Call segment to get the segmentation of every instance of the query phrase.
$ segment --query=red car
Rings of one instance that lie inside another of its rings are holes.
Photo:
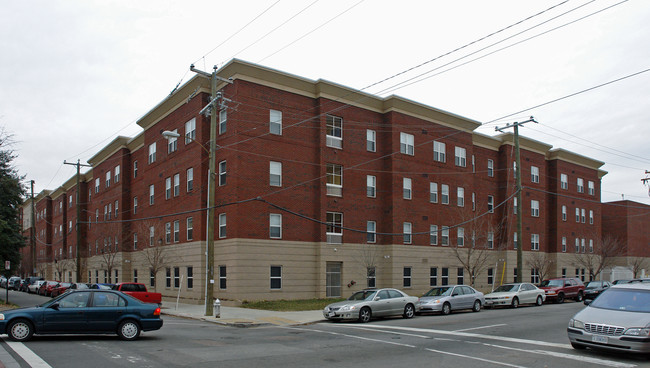
[[[64,293],[70,288],[72,284],[67,282],[63,282],[58,284],[51,290],[50,296],[54,298],[55,297],[60,295]]]
[[[53,288],[60,283],[58,282],[60,281],[45,281],[39,288],[37,293],[40,295],[46,296],[50,296]]]
[[[579,278],[556,278],[542,281],[539,288],[544,290],[546,295],[546,301],[553,301],[557,303],[563,303],[565,299],[572,298],[578,302],[583,301],[585,286]]]

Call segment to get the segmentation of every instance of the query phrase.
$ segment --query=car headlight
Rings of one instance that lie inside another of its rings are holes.
[[[556,293],[555,291],[549,290],[546,292],[548,295],[555,295]]]
[[[575,328],[578,329],[584,329],[584,322],[578,320],[572,319],[569,322],[569,327]]]
[[[630,328],[625,331],[624,335],[637,336],[650,336],[650,328],[646,327],[644,328]]]
[[[4,314],[0,314],[0,320],[5,320],[5,318]]]
[[[356,306],[354,305],[346,305],[342,307],[338,310],[341,311],[348,311],[355,310],[356,308]]]

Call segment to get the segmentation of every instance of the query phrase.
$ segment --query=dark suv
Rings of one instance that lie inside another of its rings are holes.
[[[557,303],[561,303],[568,298],[572,298],[579,302],[583,300],[585,287],[581,280],[577,278],[553,278],[555,279],[544,280],[540,285],[540,289],[544,289],[546,296],[546,301],[553,301]]]

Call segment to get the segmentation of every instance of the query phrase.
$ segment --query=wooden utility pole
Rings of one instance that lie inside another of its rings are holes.
[[[76,282],[81,282],[82,278],[81,261],[81,251],[80,253],[81,235],[80,228],[79,224],[81,215],[80,196],[80,166],[88,167],[92,167],[91,165],[81,164],[78,159],[77,163],[68,163],[64,160],[64,164],[76,166],[77,170],[76,177],[76,237]]]
[[[34,187],[35,181],[31,179],[31,214],[30,218],[31,224],[30,230],[31,250],[31,274],[35,276],[36,270],[36,245],[35,212],[35,208]]]

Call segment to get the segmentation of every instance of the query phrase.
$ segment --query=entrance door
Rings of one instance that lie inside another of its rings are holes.
[[[326,297],[341,297],[341,276],[342,262],[326,262]]]

